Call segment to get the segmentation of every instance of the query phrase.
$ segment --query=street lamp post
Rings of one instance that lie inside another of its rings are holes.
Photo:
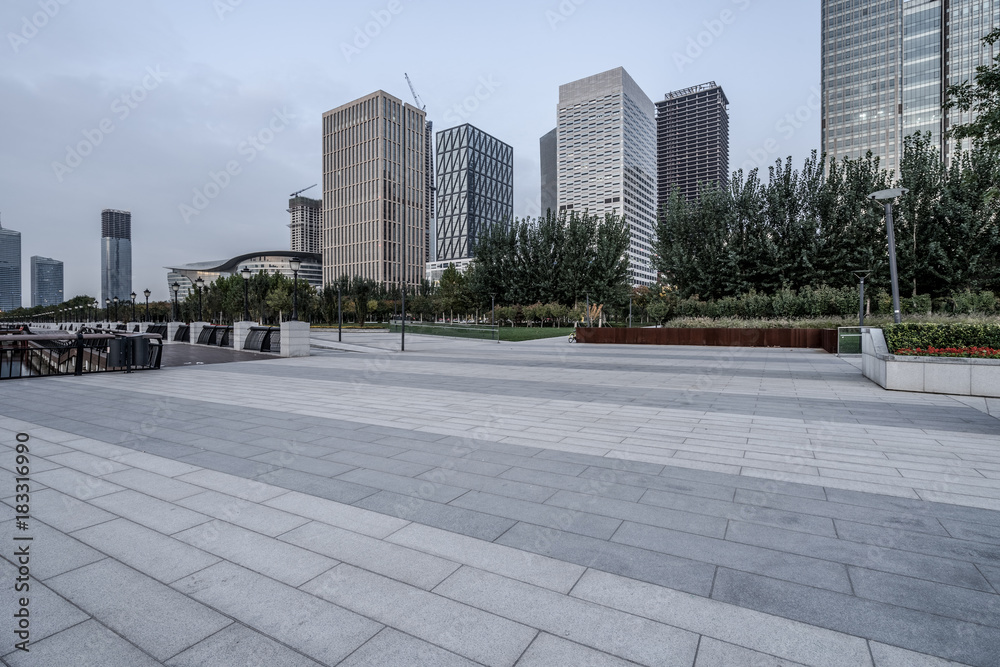
[[[204,286],[204,282],[203,278],[199,277],[195,282],[198,292],[198,321],[201,322],[202,320],[202,291]]]
[[[92,317],[95,324],[99,313],[99,301],[95,299],[91,304],[92,312]]]
[[[633,297],[630,293],[629,307],[629,311],[628,326],[630,329],[632,326],[632,313]]]
[[[114,319],[117,323],[119,319],[118,309],[119,299],[116,295],[114,298],[113,296],[114,312]]]
[[[297,274],[302,262],[298,257],[294,257],[289,260],[289,265],[293,272],[293,301],[292,314],[290,319],[293,321],[298,321],[297,306]]]
[[[337,289],[338,297],[338,342],[342,342],[342,313],[341,290],[341,285],[338,279]]]
[[[131,303],[131,321],[135,322],[135,301],[137,297],[136,293],[134,291],[130,293]]]
[[[859,319],[859,327],[864,327],[865,307],[865,298],[864,289],[865,279],[870,273],[870,271],[859,270],[852,272],[858,277],[860,282],[859,291],[860,298]]]
[[[901,317],[895,244],[892,213],[892,200],[904,195],[910,191],[905,188],[894,188],[880,191],[870,194],[869,198],[874,201],[883,201],[884,203],[887,232],[893,304],[893,315],[895,324],[901,323]]]
[[[105,319],[110,323],[111,317],[111,299],[106,297],[105,301],[106,309],[105,315]]]
[[[248,284],[252,274],[248,267],[244,266],[241,271],[241,276],[243,279],[243,298],[244,312],[243,321],[249,321],[248,294]]]
[[[178,311],[179,311],[178,302],[178,293],[180,286],[178,282],[174,282],[171,287],[173,294],[173,306],[172,319],[175,323],[177,321],[179,316]]]
[[[147,322],[150,322],[149,307],[149,299],[151,295],[151,291],[149,289],[145,289],[143,293],[145,298],[145,318]]]

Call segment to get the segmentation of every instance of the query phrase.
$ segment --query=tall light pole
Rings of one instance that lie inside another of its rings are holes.
[[[95,299],[92,303],[91,306],[93,310],[92,316],[95,324],[99,313],[99,308],[100,304],[98,300]]]
[[[298,321],[297,304],[297,274],[302,262],[298,257],[294,257],[289,260],[289,265],[293,273],[293,303],[291,321]]]
[[[143,293],[145,298],[145,316],[146,322],[150,322],[149,307],[149,299],[151,295],[151,291],[149,289],[145,289]]]
[[[118,311],[119,299],[116,295],[114,298],[113,296],[114,312],[114,319],[116,323],[119,319]]]
[[[248,284],[252,274],[250,270],[246,265],[242,269],[240,274],[243,279],[243,304],[244,306],[243,321],[249,321],[248,294]]]
[[[173,293],[173,308],[172,319],[175,323],[178,319],[179,315],[178,298],[178,294],[180,287],[179,283],[175,281],[171,286],[171,289]]]
[[[884,203],[887,232],[892,292],[894,323],[901,323],[901,317],[895,243],[892,213],[892,200],[909,193],[907,188],[894,188],[876,192],[869,195],[870,199],[874,201],[883,201]]]
[[[406,122],[407,116],[405,104],[402,109],[401,121],[402,125],[401,156],[402,168],[401,173],[402,177],[401,190],[402,219],[401,266],[401,282],[403,288],[401,308],[403,312],[401,322],[401,352],[405,351],[405,326],[406,322],[405,311],[405,290],[406,280],[407,238],[406,229],[408,207],[407,186],[407,126]]]
[[[197,288],[198,294],[198,322],[204,321],[202,319],[202,290],[204,286],[204,279],[200,277],[196,279],[195,284]]]
[[[134,291],[130,293],[131,303],[131,321],[135,322],[135,301],[137,297],[136,293]]]
[[[110,323],[111,315],[111,299],[106,297],[105,302],[105,319]]]
[[[338,278],[337,286],[338,300],[338,342],[342,342],[342,318],[341,295],[341,282]]]
[[[870,273],[870,271],[860,270],[852,271],[859,279],[860,283],[859,290],[860,298],[859,321],[859,327],[864,327],[865,307],[865,300],[864,287],[865,279]]]

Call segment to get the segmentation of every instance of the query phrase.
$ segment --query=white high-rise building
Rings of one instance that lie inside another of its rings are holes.
[[[655,233],[657,184],[655,105],[622,67],[560,86],[557,116],[557,192],[559,214],[587,212],[601,216],[611,212],[625,216],[629,224],[631,240],[628,252],[632,285],[649,285],[655,283],[657,275],[652,260],[652,241]]]
[[[290,198],[288,211],[290,215],[290,249],[295,252],[312,253],[321,253],[320,235],[322,220],[322,201],[301,196]]]

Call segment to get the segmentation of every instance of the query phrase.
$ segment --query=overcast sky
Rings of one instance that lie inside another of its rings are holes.
[[[379,89],[411,102],[403,72],[408,72],[437,130],[468,122],[514,146],[515,214],[535,215],[539,199],[539,137],[554,126],[558,85],[622,65],[654,102],[670,91],[713,80],[723,86],[730,101],[731,169],[792,155],[798,164],[819,144],[819,2],[744,0],[663,1],[553,0],[486,3],[402,0],[340,2],[315,0],[6,0],[0,3],[0,115],[0,224],[22,232],[23,303],[30,306],[29,257],[37,254],[65,261],[65,294],[100,296],[100,210],[113,207],[132,211],[133,290],[152,289],[154,300],[168,298],[165,265],[227,258],[245,252],[289,247],[287,195],[321,180],[321,113]],[[321,198],[319,186],[304,194]]]

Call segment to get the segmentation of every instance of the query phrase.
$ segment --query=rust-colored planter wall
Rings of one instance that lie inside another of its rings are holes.
[[[747,329],[725,328],[576,328],[576,335],[578,343],[607,344],[684,345],[758,347],[801,348],[824,349],[832,354],[837,352],[837,329]]]

